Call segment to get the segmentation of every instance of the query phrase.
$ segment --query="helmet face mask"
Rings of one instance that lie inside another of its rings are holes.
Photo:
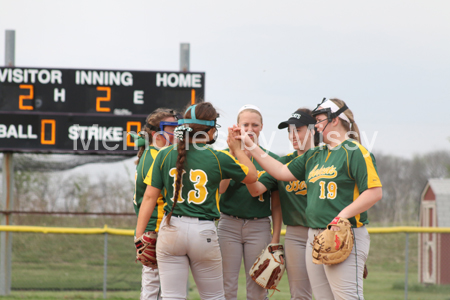
[[[339,117],[339,115],[349,108],[347,106],[345,103],[343,107],[339,108],[336,112],[332,112],[331,108],[329,107],[318,109],[323,103],[327,101],[326,98],[323,98],[322,102],[318,104],[316,108],[311,112],[312,117],[314,117],[320,114],[326,114],[327,116],[328,122],[331,122],[334,118]],[[330,101],[332,100],[327,100]]]

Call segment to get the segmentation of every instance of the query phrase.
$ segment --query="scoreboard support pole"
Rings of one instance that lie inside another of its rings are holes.
[[[190,70],[190,44],[188,43],[180,43],[180,71],[183,72],[189,72]],[[192,89],[191,100],[191,105],[195,104],[195,90]]]
[[[0,232],[0,296],[9,295],[11,292],[11,268],[12,246],[12,232]],[[3,211],[13,210],[14,175],[13,152],[3,152],[2,171],[2,193],[0,207]],[[5,66],[11,67],[14,66],[15,56],[15,30],[5,30]],[[0,225],[12,225],[11,215],[7,214],[2,214],[0,217]]]
[[[180,43],[180,71],[183,72],[189,72],[190,66],[190,44],[188,43]]]

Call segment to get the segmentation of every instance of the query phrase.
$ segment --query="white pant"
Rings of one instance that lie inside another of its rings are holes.
[[[271,226],[269,217],[253,220],[235,218],[222,213],[218,226],[219,234],[219,241],[223,259],[224,281],[226,300],[237,300],[238,280],[242,259],[244,259],[244,264],[246,276],[246,282],[247,300],[260,300],[267,299],[267,290],[263,288],[254,282],[249,275],[249,271],[262,251],[271,242]]]
[[[201,299],[212,299],[225,300],[223,285],[222,265],[222,261],[215,224],[213,221],[204,221],[189,217],[178,217],[172,216],[170,222],[170,226],[166,224],[166,216],[162,221],[156,248],[160,278],[162,290],[162,297],[164,300],[179,299],[186,299],[186,286],[188,279],[190,266]]]
[[[306,246],[308,237],[308,228],[301,226],[294,226],[288,225],[286,229],[285,242],[286,272],[287,271],[288,278],[291,296],[291,300],[312,300],[312,292],[306,266]]]
[[[309,229],[308,236],[308,242],[306,251],[307,263],[307,269],[311,284],[314,296],[316,300],[328,300],[332,299],[341,300],[364,300],[363,291],[363,278],[364,266],[368,256],[370,245],[370,237],[365,226],[358,228],[354,228],[354,245],[350,255],[345,261],[335,265],[317,265],[312,262],[312,244],[315,235],[319,234],[323,230],[317,229]]]
[[[144,266],[143,265],[142,274],[142,285],[141,289],[140,300],[157,300],[159,295],[160,289],[160,284],[159,273],[158,269],[152,269],[148,267]]]

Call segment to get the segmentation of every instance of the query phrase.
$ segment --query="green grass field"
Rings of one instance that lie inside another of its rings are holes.
[[[13,242],[12,291],[10,296],[1,297],[1,299],[103,299],[103,269],[104,235],[74,235],[14,233]],[[405,234],[371,234],[371,248],[368,262],[369,276],[364,282],[364,293],[366,299],[381,299],[385,300],[404,299],[404,256]],[[116,236],[108,236],[107,299],[139,299],[140,275],[141,266],[134,262],[134,246],[132,242],[132,237]],[[410,234],[408,299],[445,300],[450,300],[450,286],[425,286],[418,284],[417,247],[418,243],[416,234]],[[279,286],[280,292],[275,292],[270,299],[274,300],[290,298],[289,289],[286,272]],[[239,299],[245,299],[245,275],[242,269],[239,276]],[[189,299],[199,299],[194,281],[191,277]],[[55,224],[50,226],[61,226]]]

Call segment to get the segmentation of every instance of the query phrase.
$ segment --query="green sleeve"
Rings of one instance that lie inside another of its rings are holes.
[[[220,167],[221,171],[222,179],[232,179],[236,181],[236,182],[240,182],[245,179],[248,173],[248,167],[240,163],[230,154],[226,151],[218,151],[217,155],[220,162]]]
[[[361,145],[355,142],[354,144],[358,147],[354,150],[350,150],[351,156],[349,163],[349,171],[350,175],[356,182],[360,194],[361,193],[370,188],[382,186],[377,171],[375,159],[373,155],[366,149]]]
[[[259,177],[258,181],[264,185],[267,189],[269,191],[273,191],[278,190],[278,182],[275,178],[265,171],[264,171],[262,175]]]

